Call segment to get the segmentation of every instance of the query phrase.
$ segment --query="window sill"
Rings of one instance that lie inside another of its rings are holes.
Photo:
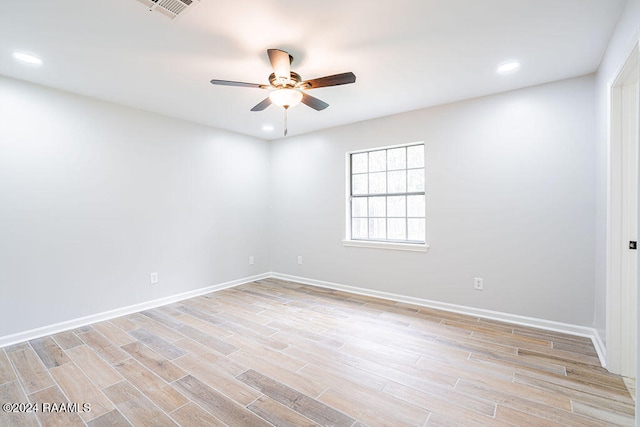
[[[430,246],[426,244],[395,243],[391,242],[365,241],[361,240],[343,240],[342,242],[344,247],[358,247],[380,249],[401,250],[405,251],[422,252],[428,252]]]

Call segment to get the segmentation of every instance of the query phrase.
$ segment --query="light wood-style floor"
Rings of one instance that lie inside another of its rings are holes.
[[[590,426],[633,425],[634,403],[621,378],[602,369],[589,339],[542,331],[420,307],[274,280],[265,280],[0,349],[0,402],[21,402],[90,404],[90,412],[0,413],[0,426],[67,426],[247,426],[260,425],[403,426]]]

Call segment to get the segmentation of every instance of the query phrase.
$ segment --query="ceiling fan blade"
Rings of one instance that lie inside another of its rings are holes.
[[[265,85],[252,83],[239,82],[235,81],[219,80],[214,79],[210,81],[210,83],[216,85],[231,86],[242,87],[257,88],[266,89],[270,87],[269,85]]]
[[[268,49],[267,51],[270,62],[274,71],[275,76],[279,79],[290,79],[291,75],[290,72],[290,65],[293,59],[293,57],[286,52],[278,49]]]
[[[250,111],[262,111],[271,105],[272,103],[271,99],[268,97],[266,98],[251,109]]]
[[[356,81],[356,76],[351,72],[346,72],[348,73],[343,73],[309,80],[302,82],[299,86],[309,89],[332,86],[335,86],[353,83]]]
[[[325,102],[319,99],[309,95],[303,92],[301,92],[303,96],[301,100],[301,102],[310,107],[318,111],[322,110],[328,107],[330,105]]]

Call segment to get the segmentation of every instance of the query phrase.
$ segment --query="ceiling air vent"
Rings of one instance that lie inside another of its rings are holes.
[[[148,7],[150,11],[157,11],[172,19],[176,18],[178,16],[182,13],[189,7],[194,5],[198,0],[137,0],[144,4]]]

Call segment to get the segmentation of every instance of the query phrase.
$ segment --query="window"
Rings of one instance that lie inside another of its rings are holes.
[[[415,143],[405,145],[347,153],[348,181],[348,193],[347,238],[344,244],[359,246],[378,246],[356,244],[360,242],[394,243],[397,248],[408,249],[412,244],[414,248],[425,247],[425,228],[426,224],[425,213],[425,151],[424,143]],[[378,247],[392,247],[387,244]]]

